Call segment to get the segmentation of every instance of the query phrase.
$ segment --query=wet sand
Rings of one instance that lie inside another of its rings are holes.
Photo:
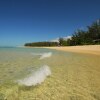
[[[58,50],[65,51],[73,52],[80,53],[86,53],[91,54],[100,55],[100,45],[86,45],[84,46],[73,46],[59,47],[44,47],[46,48]]]

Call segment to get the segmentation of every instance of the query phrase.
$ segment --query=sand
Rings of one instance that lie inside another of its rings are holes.
[[[87,46],[61,47],[48,47],[52,49],[56,49],[60,50],[61,49],[69,52],[60,52],[58,51],[56,52],[52,50],[51,49],[49,53],[44,53],[44,55],[45,59],[39,59],[39,57],[34,57],[34,53],[28,52],[30,53],[26,53],[20,52],[19,53],[13,52],[0,52],[0,81],[5,80],[9,80],[14,79],[14,80],[22,78],[22,80],[25,75],[25,82],[30,80],[29,76],[27,80],[27,75],[32,76],[30,69],[32,70],[36,64],[43,65],[45,64],[49,66],[51,71],[51,75],[44,80],[43,83],[39,84],[36,86],[28,86],[20,85],[16,83],[12,83],[12,81],[7,81],[2,85],[1,83],[0,88],[0,100],[5,100],[3,99],[5,96],[5,99],[10,100],[100,100],[100,56],[98,56],[100,51],[99,52],[100,45],[94,46],[90,45],[92,46]],[[83,54],[80,52],[87,53],[92,53],[90,54]],[[7,57],[11,59],[10,62],[8,59],[7,61]],[[42,70],[37,70],[37,72],[42,72],[40,71]],[[48,72],[47,68],[46,67],[46,72]],[[70,53],[72,52],[78,52],[76,53]],[[18,77],[16,77],[16,76],[18,72]],[[40,76],[43,73],[40,73],[39,78]],[[28,73],[30,70],[30,75]],[[38,76],[37,73],[35,77]],[[51,54],[50,52],[52,52],[52,56]],[[6,58],[6,59],[2,60],[4,59],[2,58]],[[40,80],[37,81],[41,82]],[[93,55],[96,54],[98,55]]]
[[[91,54],[100,55],[100,45],[86,45],[84,46],[73,46],[59,47],[46,47],[46,48],[59,50],[64,51],[74,52],[79,53],[86,53]]]

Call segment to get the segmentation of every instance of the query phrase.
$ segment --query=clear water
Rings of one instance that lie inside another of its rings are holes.
[[[69,52],[65,52],[47,49],[39,48],[0,48],[0,96],[1,100],[2,100],[7,97],[7,100],[58,100],[99,100],[100,98],[100,77],[99,79],[100,73],[100,56],[96,55],[86,54],[73,53]]]
[[[33,72],[33,73],[39,69],[39,68],[44,66],[48,63],[45,62],[44,64],[43,60],[50,57],[51,55],[52,57],[52,53],[53,51],[47,49],[29,48],[0,48],[0,83],[3,83],[9,80],[9,81],[13,81],[14,80],[23,78],[29,74]]]

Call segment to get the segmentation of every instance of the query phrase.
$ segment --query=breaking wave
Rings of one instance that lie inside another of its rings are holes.
[[[43,53],[40,58],[41,59],[47,58],[51,56],[52,54],[52,52],[47,52],[49,53]]]
[[[52,56],[52,52],[48,52],[46,53],[41,53],[35,54],[37,53],[31,53],[34,55],[39,55],[40,57],[40,59],[44,59],[49,57]]]
[[[28,77],[21,80],[18,80],[17,82],[22,85],[29,86],[34,86],[42,83],[46,78],[46,77],[51,75],[51,71],[49,67],[46,65],[44,65],[44,66],[40,68],[35,72],[33,73],[29,76]]]

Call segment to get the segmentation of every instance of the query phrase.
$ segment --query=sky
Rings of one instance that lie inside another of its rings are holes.
[[[70,36],[78,29],[84,29],[93,22],[100,18],[100,0],[0,0],[0,46],[17,46],[24,45],[24,43],[30,42],[45,41],[54,39],[60,37]]]

